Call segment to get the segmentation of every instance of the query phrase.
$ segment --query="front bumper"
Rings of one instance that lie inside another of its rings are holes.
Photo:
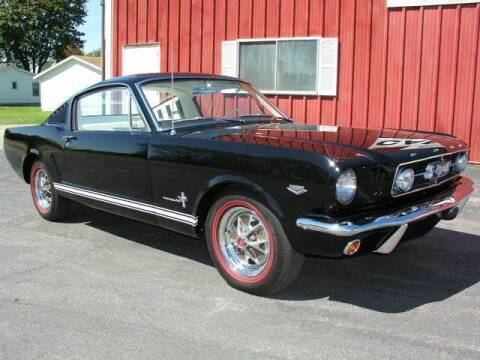
[[[454,218],[457,214],[465,205],[473,191],[473,183],[471,179],[467,178],[460,178],[454,191],[449,195],[440,199],[423,203],[389,214],[376,217],[367,217],[363,219],[357,219],[355,222],[351,221],[344,221],[339,223],[322,221],[313,218],[303,217],[297,219],[296,225],[302,229],[326,234],[338,237],[352,237],[377,230],[388,228],[398,228],[388,240],[379,248],[375,251],[382,253],[391,253],[400,240],[405,232],[409,224],[426,218],[436,214],[442,218],[450,219]]]

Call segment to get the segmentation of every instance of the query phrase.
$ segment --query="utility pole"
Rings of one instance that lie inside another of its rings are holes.
[[[105,57],[105,47],[106,43],[105,38],[105,0],[100,0],[100,4],[102,8],[102,33],[101,35],[102,39],[101,44],[102,42],[102,80],[105,80],[105,66],[106,62]]]

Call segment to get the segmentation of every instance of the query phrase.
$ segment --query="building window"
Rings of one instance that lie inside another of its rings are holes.
[[[387,0],[387,7],[409,7],[428,6],[451,5],[465,4],[478,3],[480,2],[479,0]]]
[[[283,41],[240,43],[240,55],[239,72],[240,78],[247,80],[263,91],[268,92],[309,92],[316,93],[317,87],[316,83],[317,69],[317,45],[319,43],[315,40],[281,40]]]
[[[222,73],[226,75],[235,76],[250,82],[263,92],[274,94],[285,94],[324,95],[335,96],[337,88],[337,73],[338,39],[334,38],[280,38],[278,39],[254,39],[223,42],[222,53]]]
[[[38,82],[33,82],[32,85],[32,94],[34,97],[38,97],[40,94],[40,87]]]
[[[11,86],[12,90],[17,90],[18,86],[17,81],[12,81]]]

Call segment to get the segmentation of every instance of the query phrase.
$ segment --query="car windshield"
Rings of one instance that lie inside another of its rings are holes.
[[[144,84],[141,87],[147,102],[153,113],[161,130],[168,130],[173,127],[180,128],[202,126],[220,123],[237,123],[241,124],[262,121],[269,121],[273,118],[288,118],[281,111],[272,104],[261,94],[248,84],[240,81],[230,80],[204,79],[175,79],[173,82],[169,80],[155,81]]]

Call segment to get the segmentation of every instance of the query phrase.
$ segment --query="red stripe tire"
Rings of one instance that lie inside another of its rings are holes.
[[[48,197],[41,188],[42,186],[42,182],[49,181],[48,173],[44,164],[40,162],[35,162],[31,168],[30,179],[30,186],[34,204],[38,212],[42,215],[47,216],[51,212],[52,208],[51,195],[50,198],[50,203],[47,199]]]
[[[240,290],[260,295],[267,295],[278,291],[286,287],[297,277],[303,266],[304,256],[295,251],[291,246],[280,223],[274,214],[263,204],[251,198],[241,195],[225,195],[217,200],[210,210],[206,222],[206,230],[207,244],[213,261],[218,271],[230,285]]]
[[[69,214],[70,205],[69,201],[59,196],[56,192],[53,185],[52,178],[47,168],[44,163],[40,161],[36,161],[32,166],[30,170],[30,185],[33,201],[36,209],[41,216],[46,219],[52,221],[59,221]]]

